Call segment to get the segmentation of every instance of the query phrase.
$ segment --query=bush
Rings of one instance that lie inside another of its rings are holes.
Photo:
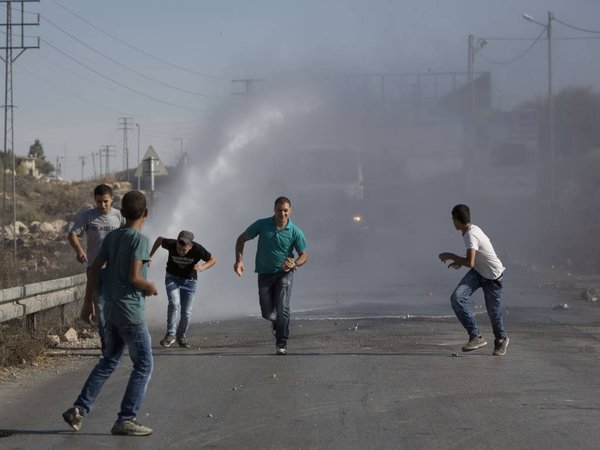
[[[3,324],[0,328],[0,367],[18,366],[20,365],[37,363],[41,360],[45,353],[46,348],[41,338],[30,334],[24,330],[18,321],[14,321],[9,324]]]
[[[45,220],[49,221],[64,218],[68,215],[78,211],[84,203],[89,203],[93,201],[93,185],[89,183],[69,184],[65,184],[47,183],[38,181],[33,183],[31,177],[17,177],[17,219],[27,223],[26,219],[31,218],[34,220]]]

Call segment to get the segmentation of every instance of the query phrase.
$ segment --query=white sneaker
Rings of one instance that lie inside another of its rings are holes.
[[[482,336],[477,336],[470,339],[469,342],[462,347],[463,352],[467,352],[475,350],[487,345],[487,343],[483,338]]]
[[[283,344],[278,344],[276,348],[276,355],[285,355],[287,354],[287,350],[285,345]]]

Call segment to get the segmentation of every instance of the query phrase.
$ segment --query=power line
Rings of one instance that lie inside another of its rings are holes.
[[[193,108],[181,105],[166,101],[150,95],[144,93],[140,91],[130,87],[106,75],[105,75],[86,64],[73,57],[66,52],[60,49],[45,39],[41,39],[41,41],[66,57],[70,59],[76,63],[84,67],[90,71],[105,79],[110,81],[115,84],[148,99],[164,104],[178,108],[192,111],[197,112],[203,112],[203,111]]]
[[[538,37],[533,42],[523,53],[508,61],[500,62],[491,60],[480,54],[477,55],[485,61],[491,64],[502,65],[510,64],[525,56],[542,37],[542,36],[546,31],[547,26],[545,26]],[[567,23],[555,17],[552,17],[553,20],[571,29],[583,32],[598,34],[600,34],[600,30],[594,30],[578,27]],[[556,37],[552,40],[591,40],[600,39],[600,36],[596,37],[561,37],[563,38]],[[489,41],[504,41],[529,40],[525,38],[506,38],[490,37],[488,38],[480,38]]]
[[[569,28],[579,31],[597,34],[600,34],[600,31],[596,30],[587,29],[571,25],[553,16],[553,20]]]
[[[535,41],[537,38],[521,37],[486,37],[485,36],[478,38],[488,41]],[[569,40],[596,40],[600,39],[600,36],[564,36],[562,37],[552,37],[552,41]],[[600,33],[600,31],[587,30],[582,28],[572,27],[573,29],[584,32],[596,33]],[[37,36],[33,35],[23,34],[23,37],[33,39],[37,39]],[[5,35],[6,32],[0,30],[0,34]],[[47,20],[46,17],[40,14],[40,16]],[[547,40],[547,38],[543,38],[539,40]],[[560,21],[555,18],[554,21]],[[30,12],[29,14],[34,14]]]
[[[535,41],[535,38],[524,38],[494,37],[481,37],[481,39],[488,41]],[[552,37],[552,41],[566,40],[595,40],[600,39],[600,36],[596,37],[584,36],[580,36],[578,37]],[[543,38],[539,40],[547,40],[547,38]]]
[[[507,61],[500,62],[491,60],[485,57],[479,52],[476,53],[480,58],[487,62],[491,64],[500,65],[507,65],[512,63],[518,60],[526,55],[540,40],[542,36],[547,30],[543,29],[536,39],[532,43],[526,50],[519,55]]]
[[[106,31],[74,12],[55,0],[52,0],[54,4],[65,10],[85,23],[114,40],[132,49],[137,52],[162,63],[186,72],[199,76],[224,81],[229,81],[228,79],[221,77],[195,71],[176,64],[160,58],[134,46],[131,44],[117,37]]]
[[[53,22],[45,16],[41,15],[42,18],[48,23],[71,38],[95,53],[103,57],[117,65],[139,76],[156,83],[178,91],[193,95],[205,97],[221,97],[217,95],[196,92],[181,88],[177,86],[158,80],[143,73],[125,64],[124,64],[94,48]]]
[[[121,90],[117,90],[111,87],[104,84],[100,83],[96,80],[85,76],[70,69],[69,69],[62,65],[38,52],[35,56],[42,59],[66,72],[70,75],[73,75],[89,83],[91,83],[109,91],[118,95],[127,95],[133,97],[134,95],[128,92]]]
[[[18,70],[22,70],[26,72],[30,75],[46,83],[55,88],[59,89],[68,94],[84,102],[89,103],[96,106],[104,109],[111,112],[119,114],[127,114],[122,111],[116,110],[88,99],[65,89],[61,86],[46,79],[45,79],[34,72],[27,69],[21,65],[17,66]]]
[[[127,95],[133,97],[135,96],[129,92],[121,90],[117,90],[110,86],[100,83],[96,80],[92,79],[65,67],[52,59],[45,56],[39,52],[35,54],[37,58],[40,58],[64,71],[70,75],[73,75],[82,80],[100,87],[115,94],[120,95]],[[38,78],[50,84],[57,85],[39,76]],[[66,92],[72,93],[63,88],[61,89]],[[24,66],[20,65],[19,68],[21,68]],[[118,113],[123,115],[123,112]],[[30,73],[32,71],[27,71]]]

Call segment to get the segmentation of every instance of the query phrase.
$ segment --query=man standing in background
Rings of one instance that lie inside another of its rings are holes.
[[[96,185],[93,193],[96,207],[85,210],[78,214],[74,224],[68,234],[68,241],[75,251],[77,260],[82,264],[87,262],[87,275],[96,257],[104,239],[109,232],[120,227],[125,223],[120,211],[112,207],[113,199],[113,192],[111,187],[105,184]],[[102,277],[100,273],[93,296],[96,310],[95,315],[101,341],[102,349],[104,349],[104,323],[102,289]],[[86,251],[82,248],[80,239],[86,233],[87,240]]]

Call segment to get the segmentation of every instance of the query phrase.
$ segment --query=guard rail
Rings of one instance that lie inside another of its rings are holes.
[[[40,282],[0,290],[0,323],[15,319],[24,319],[31,315],[67,304],[83,298],[85,294],[86,274],[80,274],[74,276]]]

